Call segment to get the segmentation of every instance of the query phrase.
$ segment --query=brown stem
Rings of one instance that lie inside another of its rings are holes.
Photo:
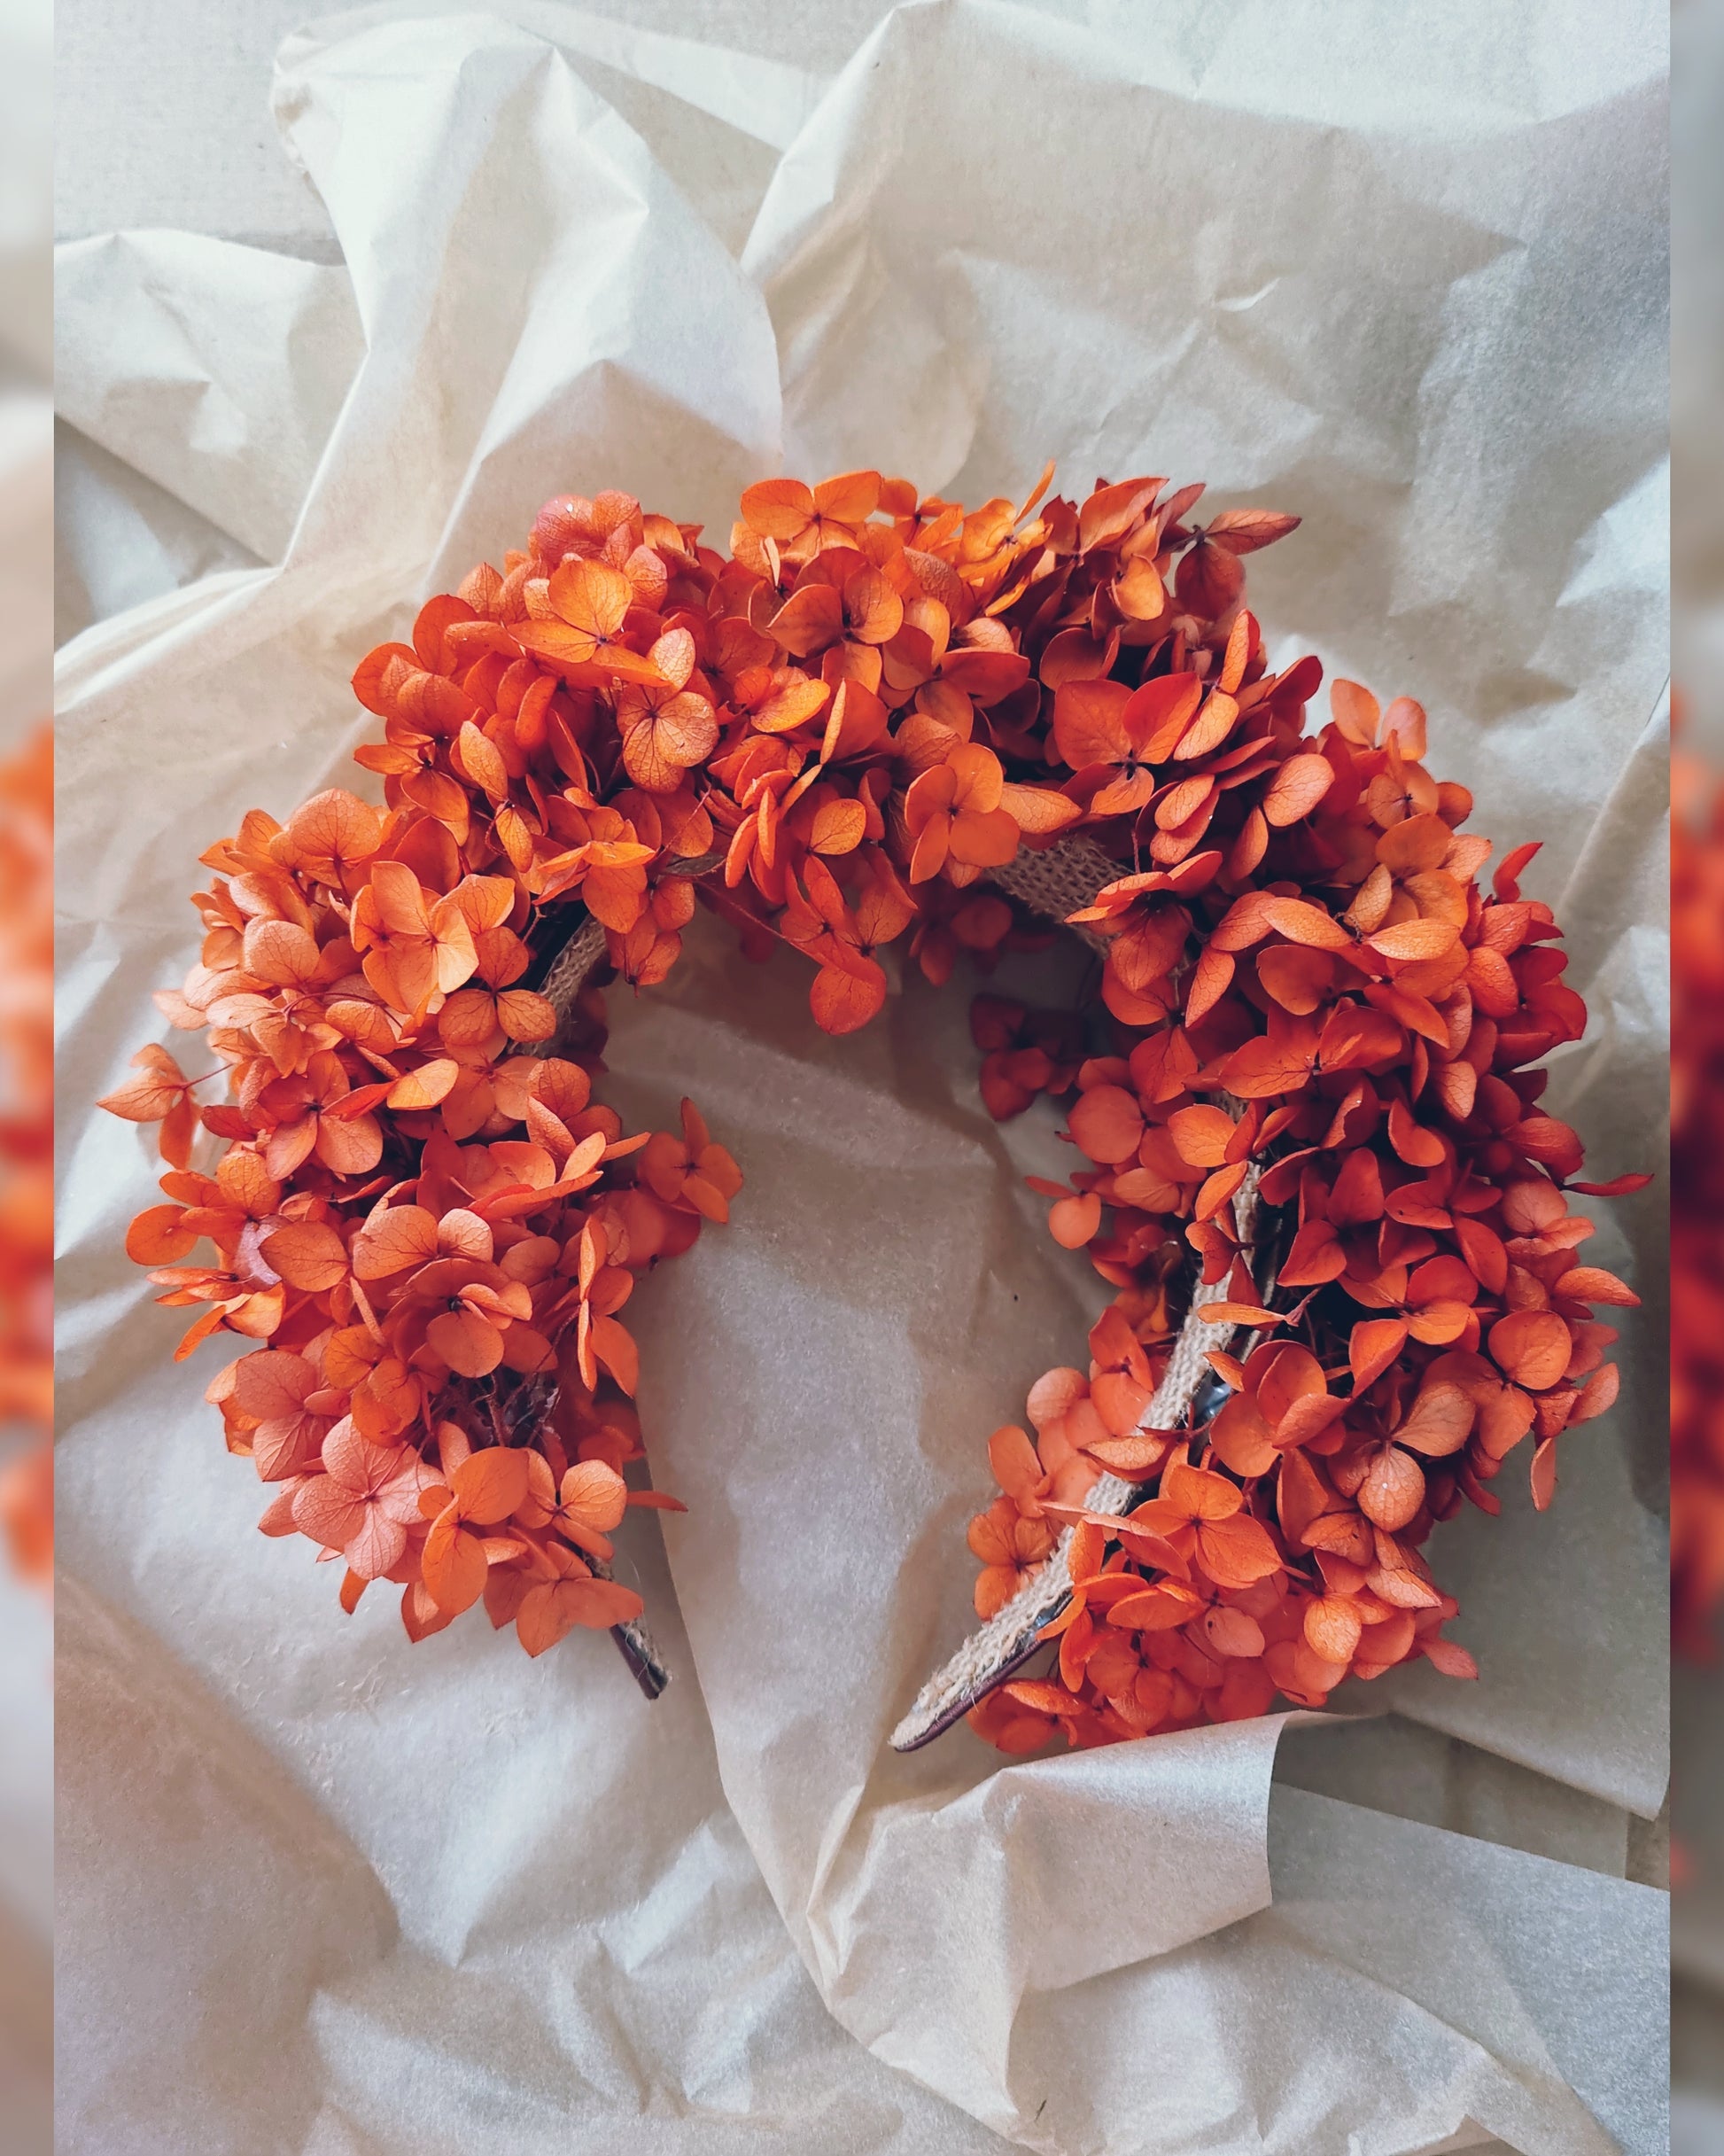
[[[485,1408],[498,1444],[516,1446],[531,1444],[551,1420],[561,1389],[556,1376],[540,1374],[523,1378],[503,1395],[491,1383],[478,1403]],[[661,1696],[671,1682],[671,1670],[641,1619],[610,1628],[610,1635],[645,1697],[650,1701]],[[589,1556],[586,1561],[596,1577],[615,1578],[610,1565]]]

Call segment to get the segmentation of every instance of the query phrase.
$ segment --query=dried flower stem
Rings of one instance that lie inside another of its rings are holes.
[[[901,1753],[919,1749],[954,1724],[992,1689],[1021,1669],[1044,1643],[1044,1629],[1065,1607],[1072,1592],[1068,1558],[1076,1527],[1065,1528],[1051,1555],[1001,1610],[983,1626],[928,1681],[890,1736],[891,1747]],[[1198,1284],[1159,1385],[1139,1426],[1144,1432],[1180,1428],[1210,1372],[1206,1355],[1217,1345],[1216,1329],[1203,1319],[1203,1311],[1228,1297],[1227,1281],[1211,1289]],[[1125,1514],[1139,1496],[1143,1484],[1106,1474],[1092,1487],[1084,1502],[1090,1512],[1116,1516]],[[1251,1248],[1257,1212],[1258,1173],[1249,1174],[1235,1202],[1243,1246]]]

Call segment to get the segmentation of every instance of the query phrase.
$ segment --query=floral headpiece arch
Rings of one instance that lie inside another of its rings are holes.
[[[814,1020],[843,1035],[881,1009],[891,944],[936,982],[1075,926],[1095,950],[1064,1010],[980,993],[971,1008],[983,1101],[998,1118],[1055,1100],[1084,1166],[1045,1192],[1055,1240],[1087,1252],[1109,1296],[1081,1365],[1049,1372],[987,1446],[999,1494],[970,1527],[981,1631],[923,1692],[893,1739],[908,1747],[963,1714],[1006,1751],[1102,1742],[1300,1703],[1417,1656],[1471,1675],[1423,1545],[1463,1503],[1497,1510],[1490,1483],[1525,1439],[1538,1505],[1554,1492],[1557,1440],[1615,1397],[1599,1308],[1636,1299],[1580,1252],[1591,1226],[1567,1201],[1639,1186],[1578,1183],[1580,1140],[1540,1108],[1542,1056],[1585,1026],[1549,907],[1521,896],[1522,844],[1479,886],[1492,842],[1466,833],[1471,795],[1426,774],[1424,711],[1337,681],[1326,724],[1307,730],[1317,660],[1270,673],[1243,564],[1297,519],[1248,509],[1197,520],[1200,488],[1142,477],[1051,500],[1036,493],[969,510],[871,471],[750,486],[725,552],[618,492],[547,502],[524,545],[421,608],[411,639],[369,653],[353,686],[384,732],[354,752],[384,800],[332,789],[279,821],[259,809],[206,854],[203,949],[182,989],[157,999],[228,1076],[216,1102],[159,1047],[105,1106],[159,1127],[166,1202],[138,1216],[127,1241],[170,1304],[203,1306],[178,1352],[220,1331],[249,1343],[207,1393],[273,1496],[260,1524],[342,1562],[344,1607],[388,1579],[415,1639],[478,1603],[537,1654],[577,1624],[612,1629],[648,1692],[664,1681],[635,1592],[611,1577],[612,1538],[629,1506],[677,1502],[638,1483],[637,1351],[622,1314],[637,1279],[726,1218],[742,1176],[689,1102],[678,1132],[630,1134],[594,1094],[605,1037],[602,973],[647,989],[667,975],[696,904],[711,907],[757,955],[786,942],[810,960]],[[200,1130],[225,1150],[194,1167]],[[1020,1672],[1057,1639],[1045,1676]]]

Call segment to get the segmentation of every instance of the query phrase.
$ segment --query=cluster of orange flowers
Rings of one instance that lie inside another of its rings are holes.
[[[639,1273],[725,1215],[741,1178],[689,1107],[681,1134],[629,1139],[589,1094],[604,1027],[589,990],[576,1044],[540,991],[555,955],[589,915],[604,928],[609,964],[636,986],[664,978],[698,900],[734,923],[756,953],[786,941],[812,961],[812,1009],[836,1034],[866,1024],[887,994],[878,951],[899,938],[932,981],[1047,932],[987,875],[1080,829],[1121,870],[1082,919],[1107,948],[1089,1006],[1053,1014],[983,998],[972,1017],[994,1113],[1077,1088],[1071,1133],[1095,1165],[1057,1193],[1052,1225],[1115,1289],[1090,1377],[1058,1372],[1037,1389],[1039,1452],[1019,1432],[995,1441],[1006,1495],[977,1530],[987,1606],[1041,1555],[1103,1466],[1164,1483],[1158,1506],[1192,1506],[1095,1562],[1099,1580],[1143,1556],[1204,1608],[1178,1642],[1220,1671],[1207,1623],[1231,1639],[1229,1701],[1287,1677],[1304,1697],[1332,1667],[1237,1647],[1305,1599],[1371,1635],[1355,1667],[1435,1638],[1417,1540],[1536,1423],[1535,1487],[1548,1496],[1557,1432],[1605,1406],[1611,1382],[1587,1305],[1628,1293],[1572,1256],[1583,1234],[1561,1196],[1580,1152],[1525,1067],[1582,1024],[1544,907],[1518,899],[1513,855],[1487,906],[1472,881],[1489,846],[1457,834],[1471,802],[1423,773],[1423,713],[1339,684],[1336,724],[1303,737],[1316,661],[1272,675],[1243,594],[1243,559],[1296,521],[1254,510],[1195,519],[1200,489],[1138,479],[1044,502],[1051,470],[1029,500],[966,510],[871,471],[749,487],[724,555],[620,493],[547,502],[525,545],[422,608],[409,643],[380,646],[353,676],[384,736],[356,751],[384,804],[333,790],[279,823],[258,811],[211,852],[201,961],[162,1008],[227,1066],[229,1100],[206,1105],[159,1047],[107,1106],[160,1126],[169,1203],[140,1217],[129,1244],[173,1302],[208,1305],[180,1351],[221,1328],[261,1342],[210,1387],[236,1449],[280,1489],[263,1522],[345,1559],[349,1605],[374,1576],[399,1581],[415,1637],[479,1598],[535,1652],[573,1623],[617,1623],[638,1605],[603,1575],[639,1444],[633,1346],[616,1314]],[[1180,1309],[1188,1246],[1210,1280],[1238,1273],[1233,1318],[1282,1335],[1244,1364],[1217,1357],[1238,1396],[1212,1428],[1145,1435],[1136,1425]],[[1256,1158],[1268,1204],[1298,1224],[1279,1277],[1303,1299],[1271,1318],[1239,1265],[1231,1200]],[[1084,1580],[1061,1642],[1068,1679],[1113,1589]],[[1060,1709],[1085,1739],[1136,1726],[1107,1689]],[[199,1125],[229,1148],[209,1174],[189,1164]],[[1343,1299],[1379,1313],[1353,1330],[1350,1358]],[[1040,1712],[1013,1698],[1006,1736]],[[218,1263],[182,1264],[204,1238]]]
[[[478,1600],[535,1655],[577,1624],[611,1628],[640,1615],[641,1598],[607,1576],[611,1534],[629,1505],[675,1505],[658,1492],[628,1488],[621,1470],[641,1454],[635,1343],[617,1315],[644,1270],[689,1248],[705,1220],[724,1221],[742,1177],[687,1101],[680,1132],[625,1136],[619,1116],[591,1097],[604,1036],[602,1001],[588,994],[569,1057],[529,1053],[557,1030],[556,1010],[519,981],[536,956],[524,935],[540,909],[503,852],[501,821],[431,767],[392,777],[384,811],[338,790],[317,796],[282,825],[259,810],[203,857],[218,878],[198,901],[206,934],[182,989],[157,998],[175,1026],[203,1032],[228,1078],[228,1101],[201,1105],[176,1061],[157,1046],[133,1058],[138,1075],[102,1103],[124,1118],[159,1125],[167,1199],[134,1221],[126,1245],[173,1305],[204,1307],[179,1346],[181,1358],[218,1330],[263,1343],[223,1369],[207,1389],[237,1452],[276,1490],[260,1524],[268,1535],[304,1534],[346,1567],[341,1599],[350,1610],[374,1579],[399,1583],[409,1636],[433,1633]],[[210,1172],[190,1164],[198,1127],[229,1142]],[[184,1262],[206,1241],[215,1262]]]
[[[1091,1164],[1048,1191],[1056,1240],[1084,1248],[1117,1296],[1091,1334],[1091,1369],[1049,1372],[1027,1403],[1036,1437],[1007,1426],[990,1446],[1001,1497],[971,1525],[980,1615],[1001,1608],[1068,1524],[1074,1593],[1060,1618],[1057,1676],[1009,1682],[973,1711],[973,1724],[1006,1750],[1033,1750],[1057,1731],[1080,1745],[1263,1712],[1274,1696],[1317,1706],[1347,1675],[1368,1677],[1422,1654],[1449,1674],[1474,1675],[1472,1659],[1440,1630],[1456,1610],[1420,1553],[1433,1525],[1467,1502],[1496,1513],[1490,1481],[1529,1435],[1534,1504],[1552,1499],[1558,1436],[1607,1410],[1618,1387],[1596,1309],[1638,1300],[1613,1273],[1580,1261],[1591,1223],[1570,1212],[1566,1192],[1618,1195],[1649,1179],[1579,1184],[1580,1139],[1538,1107],[1546,1076],[1531,1066],[1585,1027],[1548,905],[1521,898],[1518,879],[1536,846],[1511,852],[1484,893],[1475,881],[1492,844],[1463,833],[1472,797],[1425,772],[1425,715],[1406,698],[1386,710],[1355,683],[1335,683],[1329,726],[1304,738],[1299,706],[1317,679],[1308,660],[1261,699],[1270,710],[1235,751],[1200,851],[1113,883],[1081,918],[1113,936],[1107,964],[1157,1014],[1077,1070],[1068,1135]],[[1147,1420],[1168,1344],[1185,1315],[1191,1257],[1213,1286],[1215,1399],[1172,1430]],[[1103,1471],[1158,1487],[1124,1518],[1085,1509]],[[1236,1205],[1253,1162],[1270,1255],[1247,1263]]]
[[[51,1579],[53,1543],[51,1265],[52,1260],[51,927],[47,896],[51,871],[52,743],[46,725],[0,766],[0,977],[6,991],[0,998],[0,1422],[23,1425],[34,1434],[27,1446],[0,1467],[0,1529],[14,1564],[26,1576],[45,1583]]]
[[[1678,1643],[1690,1652],[1712,1652],[1711,1623],[1724,1592],[1724,1246],[1718,1224],[1724,1216],[1724,1169],[1720,1169],[1720,1117],[1724,1115],[1724,793],[1715,770],[1689,751],[1673,759],[1672,875],[1672,1619]]]

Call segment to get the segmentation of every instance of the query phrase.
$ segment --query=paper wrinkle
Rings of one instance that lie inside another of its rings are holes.
[[[1190,1942],[1270,1904],[1270,1876],[1263,1841],[1277,1719],[1232,1728],[1219,1745],[1200,1732],[1176,1738],[1146,1760],[1134,1746],[1085,1755],[1082,1761],[1009,1765],[943,1803],[904,1798],[876,1808],[862,1847],[843,1846],[808,1914],[821,1989],[848,2025],[881,2056],[950,2088],[953,2060],[974,2060],[966,2105],[989,2116],[1008,2082],[1011,2039],[1025,1993],[1057,1992]],[[1094,1909],[1097,1874],[1116,1881],[1107,1904]],[[1093,1910],[1092,1921],[1070,1923],[1072,1906]]]
[[[1660,2147],[1668,2127],[1665,2076],[1649,2073],[1636,2088],[1616,2085],[1602,2058],[1619,2042],[1650,2063],[1664,2043],[1661,1995],[1668,1949],[1669,1898],[1665,1893],[1516,1850],[1368,1812],[1306,1792],[1277,1790],[1270,1811],[1270,1856],[1278,1887],[1275,1920],[1318,1942],[1337,1926],[1340,1902],[1377,1911],[1368,1926],[1347,1923],[1340,1942],[1345,1959],[1386,1987],[1417,1992],[1426,2005],[1485,2053],[1505,2057],[1528,2084],[1559,2075],[1573,2086],[1608,2131],[1601,2137],[1575,2105],[1553,2148],[1609,2147],[1611,2134],[1626,2147]],[[1336,1879],[1330,1853],[1345,1833],[1346,1879]],[[1514,2140],[1508,2124],[1479,2113],[1495,2132]],[[1559,1993],[1564,2011],[1549,2012]]]
[[[170,1825],[147,1747],[103,1750],[66,1889],[92,1970],[62,2009],[63,2082],[92,2148],[256,2144],[221,2044],[229,1956],[278,1927],[290,1970],[349,1958],[223,2043],[298,2061],[281,2144],[313,2152],[540,2148],[980,2152],[997,2134],[1047,2152],[1528,2150],[1652,2149],[1648,1891],[1588,1869],[1625,1809],[1656,1810],[1662,1786],[1663,1553],[1651,1513],[1656,1304],[1625,1326],[1625,1410],[1568,1445],[1557,1510],[1535,1520],[1508,1471],[1506,1519],[1445,1528],[1435,1553],[1486,1674],[1477,1687],[1391,1677],[1361,1699],[1465,1740],[1484,1822],[1538,1844],[1538,1791],[1564,1785],[1568,1864],[1362,1808],[1272,1785],[1275,1721],[1005,1766],[962,1731],[900,1760],[884,1733],[971,1621],[964,1524],[989,1494],[983,1440],[1044,1367],[1077,1359],[1100,1297],[1086,1264],[1051,1245],[1023,1176],[1069,1168],[1049,1113],[995,1127],[977,1099],[965,984],[898,978],[880,1021],[845,1042],[815,1031],[794,960],[751,968],[703,916],[662,989],[614,999],[610,1099],[662,1125],[691,1093],[749,1179],[732,1219],[636,1298],[654,1476],[693,1509],[624,1537],[678,1680],[649,1710],[597,1639],[532,1663],[472,1626],[409,1648],[386,1600],[340,1618],[328,1571],[252,1534],[262,1493],[220,1450],[199,1366],[167,1364],[171,1328],[118,1249],[152,1172],[136,1131],[68,1114],[60,1160],[66,1576],[112,1607],[89,1631],[85,1693],[150,1715],[149,1655],[183,1663],[249,1750]],[[1646,1078],[1660,1051],[1658,764],[1646,723],[1663,680],[1657,35],[1643,7],[1557,32],[1549,9],[1371,13],[1404,127],[1307,8],[1093,12],[1093,30],[981,0],[900,9],[837,77],[527,6],[511,22],[388,8],[299,33],[278,63],[277,122],[335,220],[345,274],[175,235],[126,235],[72,251],[66,362],[100,473],[70,509],[91,593],[198,571],[146,501],[150,486],[259,557],[86,630],[62,663],[63,1101],[107,1090],[191,954],[193,854],[240,815],[350,778],[352,665],[563,488],[621,485],[724,540],[747,480],[873,462],[972,500],[1024,490],[1053,450],[1067,490],[1137,470],[1194,474],[1308,519],[1252,576],[1271,646],[1426,702],[1439,769],[1479,789],[1480,829],[1548,837],[1530,887],[1561,892],[1594,1031],[1552,1072],[1552,1109],[1578,1113],[1600,1175],[1647,1164]],[[167,1938],[198,2026],[155,2028],[150,2074],[114,2063],[99,2034],[136,1974],[126,1926]],[[1661,1216],[1647,1193],[1588,1248],[1646,1288]],[[245,1871],[254,1805],[322,1819],[329,1843]],[[998,985],[1057,1000],[1071,957],[1018,961]],[[116,1866],[136,1880],[106,1956],[91,1916]],[[785,152],[749,208],[749,130]],[[616,81],[632,125],[570,59]]]
[[[309,502],[294,548],[301,558],[346,555],[375,585],[400,556],[391,598],[422,580],[455,579],[497,541],[493,502],[544,498],[563,472],[599,467],[609,481],[727,531],[734,499],[759,467],[776,459],[778,394],[761,301],[712,235],[664,177],[641,141],[543,41],[478,18],[384,24],[330,50],[304,38],[281,56],[275,90],[278,123],[330,208],[372,348],[338,431],[338,468]],[[372,132],[361,137],[347,119],[361,95],[373,101]],[[366,489],[346,465],[372,466],[377,483]]]
[[[505,0],[484,11],[609,74],[621,88],[658,93],[723,123],[764,145],[780,152],[788,146],[827,87],[827,77],[757,53],[726,50],[690,37],[668,35],[549,0]],[[384,0],[384,4],[343,12],[313,22],[287,39],[282,49],[283,71],[291,73],[307,54],[379,25],[423,18],[430,11],[410,0]],[[674,143],[654,144],[656,154],[676,156]],[[467,12],[451,5],[448,14]]]
[[[53,484],[57,526],[52,611],[56,637],[66,642],[96,621],[147,606],[165,595],[172,604],[184,588],[229,570],[260,566],[247,548],[67,425],[54,429]]]
[[[17,383],[0,390],[0,739],[8,749],[20,743],[51,707],[50,652],[42,627],[50,607],[46,567],[53,516],[53,481],[50,448],[52,432],[51,401],[43,385]],[[0,376],[20,354],[8,351],[0,334]]]
[[[65,245],[57,252],[57,416],[231,536],[262,561],[281,556],[361,348],[350,280],[344,270],[187,233],[113,234]],[[143,382],[129,372],[140,350],[152,354],[152,373]],[[255,454],[265,433],[273,443],[267,465]]]

